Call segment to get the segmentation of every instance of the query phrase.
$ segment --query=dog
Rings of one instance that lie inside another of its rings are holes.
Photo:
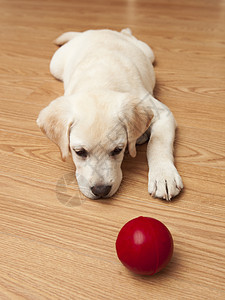
[[[183,186],[182,180],[174,165],[173,146],[175,136],[176,122],[172,113],[166,106],[152,96],[155,83],[155,78],[153,65],[154,59],[153,51],[148,45],[134,37],[130,29],[124,29],[120,32],[105,30],[90,30],[83,32],[67,32],[58,37],[55,42],[59,47],[53,56],[50,63],[50,72],[56,78],[64,82],[64,95],[51,102],[48,106],[41,111],[37,120],[37,124],[48,137],[59,146],[64,161],[71,151],[76,170],[76,177],[81,192],[87,197],[92,199],[107,198],[115,194],[119,187],[122,179],[121,165],[126,148],[133,158],[136,154],[136,144],[141,144],[148,141],[147,150],[147,157],[149,169],[148,180],[148,192],[154,197],[161,198],[169,201],[173,197],[179,194]]]

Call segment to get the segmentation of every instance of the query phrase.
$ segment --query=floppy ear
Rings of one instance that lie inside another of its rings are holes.
[[[147,102],[146,98],[141,99],[137,98],[132,98],[134,99],[126,99],[123,104],[123,112],[124,112],[123,116],[122,121],[124,124],[127,132],[128,144],[128,149],[131,156],[134,157],[136,156],[136,142],[137,140],[148,128],[149,127],[153,117],[153,113],[150,106],[148,100]]]
[[[69,131],[71,126],[73,122],[73,114],[71,106],[71,102],[70,102],[68,97],[63,96],[58,98],[50,103],[47,107],[42,110],[38,116],[37,123],[40,128],[47,136],[51,140],[58,145],[61,151],[62,160],[65,160],[69,153]]]

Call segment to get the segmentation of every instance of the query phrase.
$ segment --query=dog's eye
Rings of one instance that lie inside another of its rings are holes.
[[[120,154],[120,153],[122,150],[122,148],[116,147],[110,154],[112,155],[110,156],[115,156],[119,154]]]
[[[87,157],[87,151],[85,149],[77,150],[74,149],[75,153],[79,156],[85,158]]]

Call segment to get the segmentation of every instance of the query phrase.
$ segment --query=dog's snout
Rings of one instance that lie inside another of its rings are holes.
[[[91,190],[94,195],[98,197],[104,197],[108,195],[111,190],[112,186],[110,185],[96,185],[92,187],[91,186]]]

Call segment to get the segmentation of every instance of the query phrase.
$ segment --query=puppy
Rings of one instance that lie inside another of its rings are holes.
[[[126,147],[133,158],[136,154],[136,145],[148,141],[147,156],[149,168],[148,191],[152,196],[170,200],[180,192],[183,187],[182,181],[174,165],[173,151],[176,123],[173,115],[167,107],[152,96],[155,83],[155,77],[153,68],[154,54],[148,45],[134,37],[129,29],[125,29],[120,32],[109,30],[89,30],[82,33],[72,32],[65,33],[56,39],[56,44],[62,46],[55,53],[50,64],[51,74],[56,78],[63,81],[65,91],[64,95],[51,102],[48,106],[41,111],[37,120],[37,124],[48,137],[59,146],[64,161],[71,151],[76,170],[76,177],[80,190],[86,197],[94,199],[111,197],[119,188],[122,178],[121,165]]]

